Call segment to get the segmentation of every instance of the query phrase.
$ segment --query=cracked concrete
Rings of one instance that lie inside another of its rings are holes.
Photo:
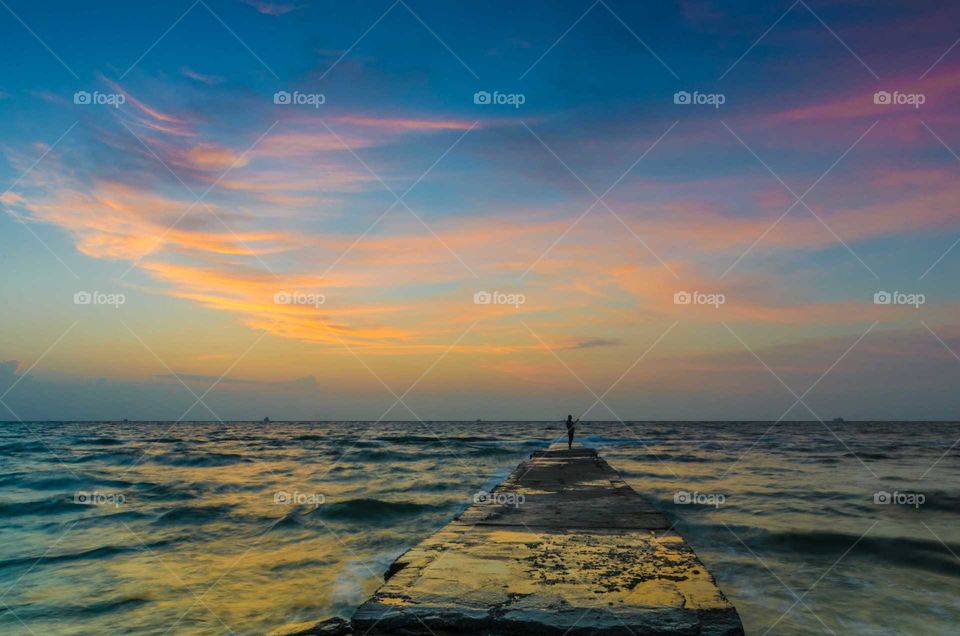
[[[743,634],[739,616],[684,538],[669,529],[664,516],[634,491],[594,450],[554,446],[525,460],[492,494],[513,495],[509,503],[473,504],[455,520],[398,558],[388,571],[385,583],[351,618],[354,633],[374,635],[389,634],[534,634],[729,635]]]

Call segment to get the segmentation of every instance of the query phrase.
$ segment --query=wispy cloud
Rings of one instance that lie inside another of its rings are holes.
[[[204,74],[194,70],[186,66],[180,67],[180,73],[184,76],[190,79],[209,85],[216,85],[223,82],[225,78],[214,75]]]
[[[624,341],[618,338],[614,338],[592,337],[593,338],[583,338],[563,347],[567,349],[589,349],[605,347],[616,347],[624,345]]]
[[[274,16],[280,16],[308,6],[303,4],[276,2],[270,2],[266,0],[243,0],[244,4],[252,7],[262,14]]]

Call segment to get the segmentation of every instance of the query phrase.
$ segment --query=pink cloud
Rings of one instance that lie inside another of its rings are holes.
[[[861,85],[824,102],[806,104],[755,119],[757,126],[786,128],[782,125],[810,123],[826,126],[843,123],[856,119],[881,120],[884,134],[901,139],[915,139],[921,130],[920,120],[958,122],[953,104],[960,93],[960,66],[949,67],[945,66],[921,81],[916,75],[902,75],[875,84]],[[879,92],[904,95],[922,95],[924,102],[919,108],[911,103],[876,103],[875,94]],[[803,101],[803,96],[798,94],[798,100]],[[826,134],[834,134],[823,129]]]
[[[384,210],[364,195],[384,188],[345,148],[377,148],[407,136],[469,129],[473,123],[453,118],[340,115],[329,118],[335,136],[317,119],[294,113],[247,152],[254,139],[210,135],[211,123],[126,93],[129,107],[117,115],[148,129],[141,135],[151,152],[124,131],[100,133],[99,142],[134,151],[146,165],[93,165],[90,177],[77,175],[66,158],[54,153],[30,177],[42,192],[10,202],[34,220],[63,228],[87,257],[136,262],[158,292],[236,315],[240,323],[262,329],[276,323],[279,335],[304,341],[332,343],[339,338],[384,353],[404,353],[446,345],[479,316],[486,343],[463,343],[460,349],[505,355],[537,346],[515,323],[518,315],[533,316],[547,326],[544,337],[552,347],[601,355],[617,346],[576,347],[600,332],[611,342],[628,342],[635,320],[717,322],[716,310],[684,311],[672,302],[675,291],[718,288],[716,261],[734,261],[792,202],[775,183],[757,186],[753,175],[671,182],[627,181],[607,201],[681,279],[677,279],[601,206],[565,237],[562,244],[538,261],[584,209],[569,205],[489,211],[472,216],[446,213],[427,218],[428,230],[400,205],[359,241],[358,237]],[[848,241],[954,227],[960,190],[950,171],[907,171],[886,165],[883,170],[861,171],[856,182],[821,186],[816,193],[832,202],[822,213],[829,224]],[[724,320],[771,325],[848,324],[864,315],[860,303],[795,300],[778,294],[784,278],[780,273],[739,274],[719,289],[731,299],[723,310]],[[786,252],[836,245],[836,239],[799,205],[756,249]],[[479,309],[470,301],[475,290],[498,286],[527,293],[530,301],[521,308],[497,306]],[[284,288],[330,294],[330,303],[321,307],[277,306],[271,295]],[[188,183],[217,186],[204,206],[195,203],[160,167],[151,151]],[[869,183],[875,197],[856,196]],[[460,259],[477,271],[480,282],[460,264]],[[384,169],[385,180],[400,178]]]

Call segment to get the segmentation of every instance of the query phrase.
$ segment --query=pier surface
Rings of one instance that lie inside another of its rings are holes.
[[[456,519],[395,560],[379,590],[357,610],[350,622],[355,634],[431,634],[439,636],[454,634],[542,634],[719,635],[743,634],[739,616],[684,538],[671,530],[664,516],[622,480],[618,473],[593,450],[554,445],[521,463],[485,502],[473,504]]]

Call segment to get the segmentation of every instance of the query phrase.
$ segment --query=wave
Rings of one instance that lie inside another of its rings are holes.
[[[42,500],[15,502],[0,502],[0,519],[5,518],[30,515],[50,515],[74,513],[81,509],[79,505],[73,503],[72,497],[62,496]]]
[[[633,445],[642,446],[641,441],[636,439],[631,439],[612,437],[607,437],[599,435],[588,435],[579,437],[577,439],[586,445],[607,446],[628,446]],[[644,436],[643,442],[650,440],[648,436]]]
[[[97,437],[99,438],[85,439],[78,439],[72,442],[72,445],[82,445],[105,446],[121,445],[126,443],[122,440],[110,437]]]
[[[457,482],[438,482],[421,485],[419,484],[413,486],[410,490],[414,490],[428,492],[434,492],[457,491],[462,490],[464,486],[463,483]],[[404,490],[399,490],[396,492],[404,492]]]
[[[194,482],[186,483],[177,481],[164,483],[144,482],[139,482],[133,485],[137,490],[137,497],[141,499],[154,500],[152,499],[177,501],[188,500],[194,500],[210,491],[203,482]]]
[[[486,447],[469,447],[466,453],[457,453],[456,451],[445,453],[448,455],[462,454],[471,457],[515,456],[518,452],[518,449],[506,448],[499,446],[490,446]]]
[[[20,442],[11,442],[0,445],[0,454],[10,455],[23,453],[44,452],[48,450],[48,447],[40,441],[24,441]]]
[[[808,455],[804,461],[804,463],[811,463],[819,466],[840,464],[841,460],[838,456],[830,455]],[[789,455],[789,452],[780,452],[781,455]]]
[[[110,613],[121,610],[129,610],[150,603],[150,599],[136,596],[109,599],[84,605],[61,607],[57,614],[61,616],[73,617],[96,616]]]
[[[31,473],[25,472],[14,472],[0,475],[0,486],[17,485],[27,476]]]
[[[415,460],[416,457],[392,451],[377,451],[369,450],[353,451],[347,450],[341,456],[352,462],[360,461],[365,462],[385,462],[392,461]]]
[[[434,443],[426,445],[426,449],[415,450],[408,447],[392,449],[387,448],[352,451],[342,455],[347,461],[354,462],[388,463],[401,462],[413,462],[429,460],[454,460],[458,457],[466,458],[503,457],[522,455],[525,451],[515,447],[511,448],[499,446],[479,446],[444,444]]]
[[[16,616],[24,620],[51,620],[59,621],[65,618],[85,618],[109,614],[118,611],[130,610],[151,602],[150,599],[138,596],[124,596],[82,604],[37,604],[13,605],[16,609]],[[0,610],[0,616],[4,612]]]
[[[105,525],[115,524],[121,521],[125,522],[142,520],[152,518],[151,514],[135,510],[124,510],[122,511],[83,517],[78,520],[64,523],[76,524],[78,526]]]
[[[44,477],[29,475],[23,475],[17,481],[18,485],[36,490],[61,490],[66,488],[79,486],[81,484],[89,484],[91,480],[81,478],[68,475],[61,475],[50,477]]]
[[[293,562],[279,563],[269,566],[269,570],[273,572],[282,572],[290,570],[296,571],[308,568],[327,567],[334,565],[339,562],[335,559],[331,558],[329,559],[307,559]]]
[[[387,435],[385,436],[377,436],[377,440],[393,444],[412,444],[435,443],[442,441],[448,441],[442,437],[436,436],[404,435]],[[463,438],[449,439],[449,441],[467,441]]]
[[[211,467],[232,465],[240,463],[246,463],[254,460],[237,453],[219,453],[185,454],[177,452],[172,453],[150,456],[148,461],[166,465],[188,467]]]
[[[299,441],[329,441],[331,436],[330,435],[314,434],[303,434],[293,438],[294,440]]]
[[[34,555],[9,559],[0,561],[0,569],[25,565],[28,566],[87,560],[100,560],[119,555],[131,553],[140,552],[145,548],[151,549],[165,547],[181,540],[171,538],[145,543],[139,543],[127,546],[102,546],[79,551],[56,554],[44,554],[38,557]]]
[[[220,505],[196,506],[178,506],[165,511],[154,521],[154,525],[191,525],[202,524],[215,521],[222,521],[229,518],[234,507],[226,504]]]
[[[960,545],[943,544],[935,539],[924,539],[868,536],[861,539],[851,554],[855,552],[862,557],[868,555],[873,559],[885,561],[894,565],[960,577],[960,564],[944,547],[956,554],[960,549]],[[820,551],[820,553],[834,555],[839,548],[845,550],[854,544],[859,537],[850,534],[825,532],[797,533],[786,532],[772,538],[771,544],[790,546],[809,551]]]
[[[727,463],[735,461],[736,458],[732,456],[721,457],[717,457],[694,455],[688,453],[672,454],[672,451],[658,452],[650,452],[630,454],[626,459],[630,461],[652,461],[694,463]]]
[[[850,533],[821,531],[770,531],[748,526],[737,526],[734,531],[754,550],[763,554],[762,550],[775,551],[795,560],[802,555],[817,555],[832,560],[850,550],[845,559],[850,560],[859,558],[882,562],[898,567],[918,570],[960,578],[960,562],[950,554],[960,552],[960,544],[942,543],[934,538],[924,539],[904,537],[862,536]],[[717,536],[726,529],[722,526],[709,524],[696,524],[698,534],[704,527]]]
[[[510,440],[503,440],[502,438],[486,436],[457,436],[455,437],[449,437],[450,441],[463,442],[483,442],[502,443],[506,443]]]
[[[133,483],[120,479],[106,479],[62,474],[51,476],[41,473],[42,474],[22,476],[19,480],[19,485],[35,490],[49,490],[78,489],[93,490],[97,488],[109,487],[115,489],[126,489],[131,487]]]
[[[394,520],[398,518],[417,516],[428,512],[447,511],[448,507],[444,505],[409,502],[396,502],[370,498],[358,498],[321,506],[317,511],[324,518],[346,521],[369,522],[381,522]]]
[[[854,458],[878,460],[883,460],[896,459],[898,456],[880,452],[859,451],[857,452],[846,452],[841,456],[845,458]]]
[[[76,457],[72,457],[64,461],[74,464],[83,464],[93,462],[100,462],[113,465],[122,465],[139,461],[144,453],[138,449],[128,448],[130,449],[118,449],[108,452],[97,453],[93,452]]]
[[[305,521],[304,517],[298,509],[294,508],[285,514],[280,518],[275,520],[269,527],[268,532],[278,529],[283,530],[304,528],[308,525]]]
[[[925,500],[921,508],[923,510],[933,510],[939,512],[945,512],[949,513],[960,514],[960,493],[941,491],[925,491]]]

